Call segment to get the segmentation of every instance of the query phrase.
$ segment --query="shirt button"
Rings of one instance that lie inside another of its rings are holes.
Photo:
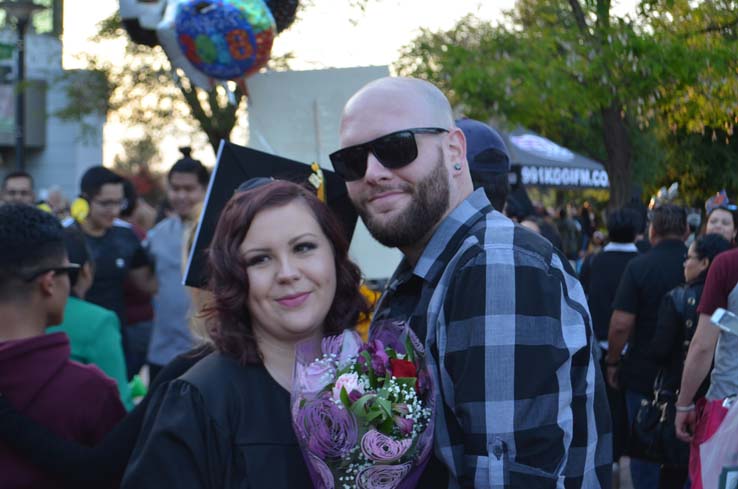
[[[693,321],[691,319],[687,319],[689,320],[686,320],[685,324],[688,329],[691,329],[693,325]]]

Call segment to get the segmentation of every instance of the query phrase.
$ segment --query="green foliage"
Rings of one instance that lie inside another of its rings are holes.
[[[668,186],[676,180],[680,183],[679,194],[683,203],[696,208],[704,208],[704,201],[709,197],[725,187],[730,198],[735,200],[738,196],[738,141],[723,131],[717,130],[704,134],[696,134],[682,130],[675,133],[667,133],[660,136],[664,141],[665,152],[664,159],[664,169],[647,189],[648,195],[652,195],[662,186]]]
[[[396,65],[398,73],[428,79],[441,87],[460,111],[472,118],[495,121],[503,126],[522,124],[577,151],[604,161],[610,175],[615,206],[625,202],[632,179],[648,182],[664,172],[666,139],[657,139],[653,127],[662,126],[691,133],[715,129],[732,135],[734,121],[738,119],[738,86],[735,30],[738,18],[735,2],[691,2],[679,0],[641,2],[638,15],[619,17],[610,14],[610,0],[519,0],[514,10],[504,14],[499,24],[490,24],[468,15],[448,31],[436,32],[425,30],[405,49]],[[621,117],[604,117],[615,110]]]

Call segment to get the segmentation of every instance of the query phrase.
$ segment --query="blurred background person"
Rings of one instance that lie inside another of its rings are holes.
[[[705,234],[715,233],[720,234],[734,246],[736,242],[736,235],[738,232],[738,206],[731,204],[724,190],[707,200],[705,205],[707,213],[705,228]]]
[[[629,261],[621,278],[613,303],[613,312],[609,323],[606,363],[607,380],[611,387],[624,390],[629,426],[632,425],[642,401],[649,401],[653,393],[653,383],[659,368],[649,354],[651,343],[655,329],[660,304],[664,294],[683,282],[683,264],[687,251],[683,241],[686,237],[686,213],[683,208],[670,204],[664,204],[652,210],[652,219],[649,230],[649,238],[652,244],[651,249]],[[635,489],[652,489],[659,486],[659,465],[632,457],[630,463],[631,477]],[[626,342],[628,346],[624,354]]]
[[[130,225],[119,219],[120,213],[126,204],[122,177],[101,165],[87,170],[80,180],[80,194],[83,212],[77,215],[73,206],[76,222],[68,223],[81,231],[92,254],[95,271],[94,281],[86,295],[86,300],[105,308],[114,311],[123,325],[127,324],[125,307],[124,284],[128,277],[134,286],[143,293],[152,294],[156,292],[156,279],[151,269],[152,264],[138,237],[134,233]],[[122,333],[124,350],[127,364],[135,363],[133,358],[129,358],[129,349],[127,335],[127,329],[123,326]]]
[[[148,233],[147,248],[156,262],[156,273],[159,289],[154,298],[154,326],[147,356],[150,378],[155,378],[161,368],[178,355],[190,350],[193,346],[193,338],[188,327],[191,304],[190,297],[182,283],[183,271],[182,250],[184,246],[184,235],[197,219],[210,177],[208,170],[202,163],[189,157],[189,152],[185,152],[182,159],[178,160],[171,168],[167,176],[167,199],[173,210],[173,214],[160,222]]]
[[[723,400],[738,393],[738,335],[722,330],[711,322],[711,316],[720,307],[738,315],[738,249],[731,249],[716,256],[708,272],[698,308],[699,320],[687,354],[684,366],[679,394],[676,404],[676,417],[675,424],[677,436],[682,440],[690,443],[689,475],[693,489],[702,489],[700,446],[716,432],[728,411]],[[704,398],[698,399],[696,393],[710,371],[710,386]]]
[[[675,397],[680,387],[685,358],[698,323],[699,315],[697,311],[708,271],[716,256],[730,248],[729,242],[720,234],[708,234],[699,237],[689,246],[687,256],[683,264],[685,284],[669,291],[664,297],[660,306],[655,330],[651,346],[651,355],[660,367],[661,388]],[[685,464],[679,464],[677,460],[665,461],[661,465],[660,486],[665,489],[683,487],[687,479],[687,463],[689,447],[685,442],[682,448],[670,447],[670,453],[684,452]],[[696,399],[704,397],[709,387],[709,379],[705,379],[695,395]],[[680,443],[675,437],[675,443]]]
[[[46,199],[45,199],[52,212],[61,222],[69,216],[69,202],[60,186],[53,186],[48,189]]]
[[[572,204],[561,208],[558,213],[559,218],[556,224],[562,243],[562,251],[576,270],[576,263],[579,258],[579,253],[582,241],[581,238],[581,225],[573,216],[571,212],[573,208]]]
[[[129,275],[125,280],[123,290],[125,305],[125,322],[127,349],[127,375],[129,379],[136,375],[146,363],[148,350],[153,327],[154,311],[152,300],[152,294],[137,287]],[[138,210],[141,206],[139,197],[133,184],[129,179],[123,179],[123,184],[125,203],[120,212],[120,218],[131,226],[131,230],[142,243],[146,238],[148,228],[142,225],[147,223],[146,219],[137,221],[134,216],[138,214]],[[153,225],[153,215],[151,224]]]
[[[510,170],[510,163],[509,154],[504,142],[498,132],[488,125],[476,120],[465,118],[456,121],[457,127],[462,130],[466,139],[466,153],[474,189],[482,187],[495,210],[503,213],[510,188],[508,174]]]
[[[66,228],[64,235],[65,246],[70,261],[80,266],[79,270],[74,270],[69,273],[71,287],[70,295],[65,308],[63,322],[48,329],[47,333],[63,332],[67,334],[71,348],[71,359],[83,364],[93,364],[100,368],[105,374],[117,382],[121,400],[128,411],[133,407],[129,386],[121,338],[121,325],[115,313],[84,300],[86,294],[94,280],[94,266],[84,237],[76,229]]]
[[[3,180],[1,199],[4,203],[18,203],[32,205],[35,201],[34,184],[32,176],[28,173],[24,171],[15,171],[7,174]]]
[[[580,280],[586,294],[592,319],[594,333],[600,347],[602,373],[606,376],[606,368],[604,360],[608,350],[608,334],[610,319],[612,315],[612,305],[623,273],[628,263],[639,254],[634,243],[640,218],[634,209],[623,208],[611,212],[607,217],[607,224],[609,243],[599,252],[584,260],[581,271]],[[607,392],[613,423],[613,457],[614,465],[613,476],[619,482],[619,461],[627,445],[629,427],[623,391],[614,388],[606,383]]]

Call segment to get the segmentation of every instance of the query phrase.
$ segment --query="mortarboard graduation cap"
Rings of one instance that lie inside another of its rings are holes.
[[[226,204],[236,191],[248,190],[264,184],[264,179],[278,179],[301,183],[314,182],[318,177],[310,165],[237,145],[226,141],[221,141],[215,167],[212,174],[185,272],[184,284],[193,287],[201,287],[205,284],[206,251],[210,244],[220,215]],[[342,224],[348,241],[352,238],[357,218],[357,214],[348,196],[344,180],[332,171],[322,169],[324,199]]]

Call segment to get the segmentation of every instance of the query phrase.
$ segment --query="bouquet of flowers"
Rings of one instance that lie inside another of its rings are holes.
[[[344,489],[357,487],[363,489],[409,489],[415,487],[432,450],[434,413],[430,377],[425,368],[423,347],[405,323],[387,323],[373,326],[369,342],[362,344],[358,333],[346,331],[341,335],[324,338],[320,344],[312,343],[298,345],[292,396],[292,414],[295,431],[316,489]]]

